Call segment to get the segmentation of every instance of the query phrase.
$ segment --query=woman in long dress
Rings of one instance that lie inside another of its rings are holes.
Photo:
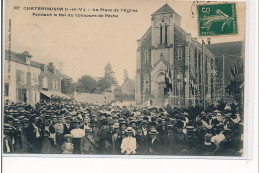
[[[59,154],[57,153],[56,152],[56,145],[55,134],[55,130],[51,124],[49,119],[46,119],[45,122],[44,134],[42,146],[41,153],[46,154]]]

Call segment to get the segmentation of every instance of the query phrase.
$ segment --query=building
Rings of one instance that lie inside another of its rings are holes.
[[[151,15],[151,27],[146,32],[141,39],[137,40],[138,45],[136,63],[136,84],[135,99],[137,104],[142,104],[152,98],[154,105],[162,105],[167,97],[171,105],[181,107],[195,106],[197,104],[201,104],[201,105],[215,101],[215,84],[216,80],[215,67],[215,57],[208,49],[205,45],[200,43],[188,33],[181,28],[181,16],[174,11],[167,3]],[[171,87],[167,87],[166,82],[166,76],[170,79]]]
[[[216,94],[216,99],[218,100],[223,99],[223,101],[233,101],[232,96],[227,93],[226,88],[231,82],[234,78],[235,77],[231,74],[232,69],[237,71],[240,82],[243,83],[244,81],[244,43],[241,41],[237,41],[235,42],[218,43],[214,44],[206,45],[207,48],[215,55],[216,63]]]
[[[4,89],[5,95],[4,99],[7,100],[7,99],[14,102],[24,102],[33,105],[41,100],[50,100],[51,96],[68,97],[61,93],[61,83],[62,75],[55,67],[52,62],[48,64],[50,65],[43,64],[32,60],[32,56],[26,51],[22,53],[17,53],[9,51],[5,51],[5,70],[4,74],[5,74],[4,84],[5,88]]]
[[[22,53],[17,53],[9,51],[5,51],[5,62],[4,69],[5,67],[4,76],[5,74],[4,83],[4,93],[5,91],[4,99],[7,100],[7,99],[14,102],[22,102],[31,104],[35,104],[35,103],[40,101],[40,92],[39,85],[40,87],[39,77],[41,73],[41,69],[39,68],[37,63],[31,60],[32,59],[32,55],[31,55],[26,51]]]
[[[44,64],[38,63],[38,67],[42,70],[41,71],[39,78],[40,96],[40,100],[51,100],[49,99],[53,96],[65,97],[69,97],[61,93],[61,81],[63,77],[63,76],[59,71],[54,65],[51,61],[48,65],[46,64]]]
[[[121,89],[122,93],[130,96],[134,96],[135,94],[135,80],[133,79],[128,79],[121,85]]]

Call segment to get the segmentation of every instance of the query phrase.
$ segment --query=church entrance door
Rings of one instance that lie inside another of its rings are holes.
[[[159,84],[158,82],[158,98],[163,98],[164,96],[164,91],[166,87],[166,84],[164,82],[160,82]]]

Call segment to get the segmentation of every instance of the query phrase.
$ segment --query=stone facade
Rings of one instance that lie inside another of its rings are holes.
[[[62,76],[58,70],[57,70],[53,64],[54,63],[49,63],[49,65],[43,64],[40,65],[41,71],[41,73],[39,77],[40,79],[40,89],[46,91],[50,91],[54,90],[57,91],[61,91],[61,82]]]
[[[235,42],[218,43],[209,45],[205,46],[215,55],[216,61],[216,99],[218,100],[222,99],[225,101],[233,101],[231,96],[227,93],[225,88],[231,83],[231,80],[234,80],[232,75],[231,74],[231,69],[236,67],[237,70],[239,74],[238,75],[239,80],[244,81],[244,43],[241,41],[237,41]]]
[[[5,83],[4,88],[5,95],[4,98],[6,100],[10,100],[14,102],[24,102],[33,105],[38,102],[42,99],[41,91],[54,91],[60,94],[61,90],[61,84],[62,74],[54,67],[53,63],[49,63],[49,65],[42,64],[34,61],[32,61],[32,55],[25,51],[24,53],[18,53],[7,51],[5,53],[5,63],[4,65],[5,69],[4,73],[5,77],[4,82]]]
[[[185,32],[180,26],[181,22],[181,17],[167,4],[152,14],[151,22],[151,26],[141,39],[137,41],[138,44],[136,64],[136,104],[142,104],[152,97],[154,104],[162,105],[167,97],[171,105],[180,107],[195,106],[195,104],[202,104],[202,93],[203,95],[202,87],[203,75],[205,80],[205,97],[208,103],[214,101],[214,97],[215,89],[214,85],[215,81],[215,76],[213,72],[215,68],[215,57],[206,47],[201,45],[196,39],[192,38],[190,34]],[[166,84],[165,81],[165,75],[167,68],[171,70],[172,91],[165,93]],[[202,56],[203,54],[205,66],[202,66]],[[202,74],[203,70],[206,74]]]
[[[5,94],[4,99],[6,100],[10,100],[14,102],[23,102],[28,103],[33,105],[34,104],[40,101],[39,78],[41,71],[38,67],[35,66],[34,62],[31,61],[31,55],[27,52],[20,54],[15,53],[6,51],[5,62],[5,73],[4,71],[5,77],[4,81],[5,85],[5,89],[4,87]]]

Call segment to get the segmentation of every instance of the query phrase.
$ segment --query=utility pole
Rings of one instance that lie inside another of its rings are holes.
[[[222,69],[223,67],[223,71],[222,78],[223,78],[222,81],[222,96],[224,103],[225,101],[225,58],[223,54],[222,56],[223,60],[223,64],[222,62],[223,66]]]
[[[205,64],[204,49],[204,45],[205,43],[203,39],[202,40],[202,87],[203,99],[202,97],[203,101],[203,109],[205,112]]]

